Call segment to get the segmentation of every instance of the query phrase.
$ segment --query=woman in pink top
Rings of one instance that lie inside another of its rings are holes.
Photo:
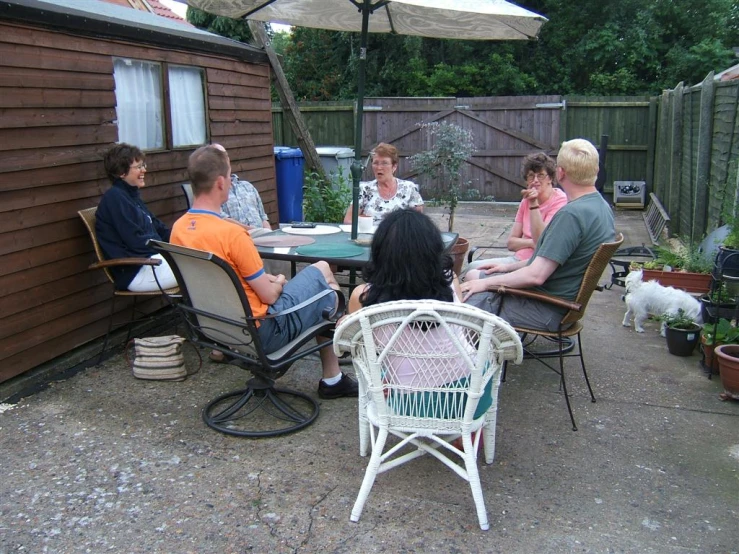
[[[533,254],[538,239],[546,226],[560,208],[566,204],[567,200],[565,193],[560,189],[554,187],[556,163],[552,158],[543,153],[529,154],[524,159],[522,172],[527,184],[527,188],[521,191],[522,200],[516,215],[514,224],[507,241],[507,249],[513,252],[511,256],[489,259],[477,260],[469,264],[465,273],[471,270],[479,270],[489,274],[491,265],[510,264],[529,259]]]

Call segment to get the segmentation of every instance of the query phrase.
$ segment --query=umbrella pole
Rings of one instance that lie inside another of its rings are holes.
[[[370,0],[365,0],[362,4],[362,26],[360,42],[360,57],[359,64],[357,110],[356,114],[355,135],[355,158],[351,168],[351,172],[353,184],[352,189],[352,216],[351,239],[356,240],[357,236],[359,209],[359,187],[362,171],[362,155],[363,111],[366,65],[367,42],[368,28],[370,12]]]

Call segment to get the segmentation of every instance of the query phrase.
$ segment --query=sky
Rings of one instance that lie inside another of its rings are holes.
[[[175,0],[159,0],[177,14],[184,19],[186,18],[187,5],[179,2]],[[281,32],[290,30],[290,26],[278,24],[270,24],[275,32]]]

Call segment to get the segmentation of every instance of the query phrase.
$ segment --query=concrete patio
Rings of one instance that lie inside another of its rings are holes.
[[[321,415],[311,427],[290,436],[256,441],[220,435],[203,425],[199,409],[217,394],[243,386],[245,375],[239,368],[204,362],[201,370],[182,383],[136,381],[121,354],[0,409],[0,449],[3,469],[0,484],[0,553],[29,552],[211,553],[428,552],[739,553],[739,402],[720,402],[720,379],[709,380],[699,368],[699,354],[684,359],[669,354],[654,322],[643,336],[621,326],[623,288],[594,294],[587,312],[583,342],[597,403],[590,403],[581,373],[572,362],[568,374],[579,431],[572,432],[557,376],[531,360],[512,368],[500,391],[496,459],[492,465],[479,464],[491,529],[480,532],[469,486],[437,461],[424,458],[384,474],[377,479],[358,524],[348,520],[368,460],[358,455],[356,399],[321,401]],[[454,228],[474,245],[506,236],[515,209],[509,205],[462,206]],[[281,383],[314,394],[320,372],[316,359],[298,362]],[[648,241],[640,212],[617,211],[617,225],[630,247]],[[198,367],[193,348],[186,347],[190,367]]]

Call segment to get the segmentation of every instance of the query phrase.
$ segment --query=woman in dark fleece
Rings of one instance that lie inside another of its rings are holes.
[[[103,196],[96,214],[96,234],[106,259],[138,257],[159,259],[162,263],[157,266],[132,266],[110,267],[117,289],[138,292],[156,291],[161,287],[166,289],[177,286],[176,280],[170,268],[160,255],[145,244],[150,239],[169,241],[170,229],[150,212],[141,199],[139,189],[145,186],[146,165],[144,161],[144,155],[139,148],[122,142],[111,148],[104,156],[104,168],[113,185]]]

